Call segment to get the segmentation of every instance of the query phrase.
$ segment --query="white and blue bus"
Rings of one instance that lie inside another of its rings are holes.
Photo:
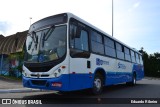
[[[61,91],[70,91],[86,89],[90,89],[95,94],[100,94],[104,86],[122,83],[126,83],[132,85],[136,84],[136,80],[141,80],[144,76],[144,71],[142,57],[141,53],[132,48],[128,46],[104,32],[80,18],[70,13],[64,13],[45,18],[38,21],[32,24],[29,29],[26,41],[25,52],[25,59],[23,67],[23,86],[25,87],[43,89]]]

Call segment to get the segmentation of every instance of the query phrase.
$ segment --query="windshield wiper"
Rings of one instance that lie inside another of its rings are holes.
[[[31,48],[32,42],[36,43],[34,45],[34,46],[37,50],[38,40],[38,35],[37,37],[36,32],[33,31],[30,35],[30,32],[29,35],[32,39],[32,41],[28,48],[29,51]]]
[[[36,36],[36,32],[34,31],[30,33],[27,34],[32,38],[32,39],[34,43],[36,43],[36,39],[35,41]]]
[[[52,25],[48,30],[46,33],[44,33],[42,40],[42,47],[44,47],[44,42],[48,40],[48,39],[51,35],[55,28],[55,25]]]
[[[52,25],[48,30],[45,35],[45,33],[44,32],[45,40],[45,41],[49,38],[51,34],[54,30],[55,29],[55,25]]]
[[[37,50],[38,40],[38,35],[37,37],[36,32],[33,31],[32,34],[33,35],[32,38],[35,44],[36,45],[34,45]]]

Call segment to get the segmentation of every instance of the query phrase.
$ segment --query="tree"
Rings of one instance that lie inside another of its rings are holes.
[[[154,77],[160,77],[160,53],[157,52],[157,53],[152,54],[148,55],[146,51],[145,52],[143,47],[142,46],[141,50],[138,51],[143,54],[142,55],[142,56],[144,64],[144,68],[145,76]]]

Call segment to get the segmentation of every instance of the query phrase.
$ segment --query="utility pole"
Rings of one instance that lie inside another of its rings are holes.
[[[114,18],[113,17],[113,7],[114,9],[113,4],[113,0],[112,1],[112,38],[113,36],[113,31],[114,33],[113,29],[114,27],[113,26],[113,22]]]
[[[30,17],[30,25],[31,27],[31,23],[32,17]]]

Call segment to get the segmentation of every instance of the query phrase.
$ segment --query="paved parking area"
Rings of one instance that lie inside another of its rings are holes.
[[[27,88],[23,87],[22,81],[18,80],[14,80],[5,78],[0,76],[0,93],[14,93],[29,92],[35,92],[46,91],[44,90],[37,89]]]
[[[0,89],[12,89],[19,88],[23,88],[22,83],[21,81],[14,80],[10,80],[0,77]]]

